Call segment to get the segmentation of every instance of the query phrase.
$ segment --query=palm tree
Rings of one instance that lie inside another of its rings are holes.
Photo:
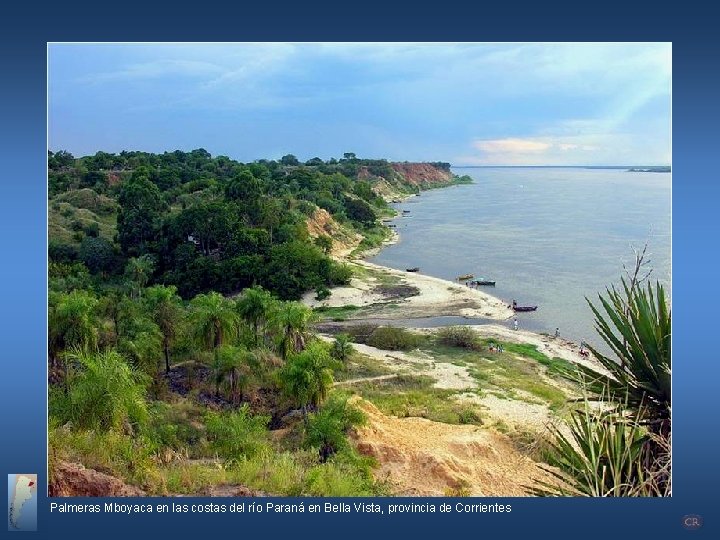
[[[146,314],[138,310],[136,305],[136,309],[132,310],[132,318],[128,318],[122,325],[125,330],[117,345],[117,350],[144,372],[156,379],[160,373],[160,364],[162,357],[162,333],[158,325]]]
[[[243,400],[243,393],[252,372],[252,368],[256,366],[257,360],[254,354],[243,347],[227,345],[223,345],[218,348],[213,365],[213,369],[216,383],[216,395],[219,395],[220,385],[225,379],[229,377],[230,387],[230,397],[233,404]]]
[[[312,310],[306,306],[298,302],[285,302],[279,306],[273,315],[273,321],[278,331],[279,348],[281,356],[285,361],[291,354],[304,350],[306,339],[310,324],[316,320],[316,316]]]
[[[147,419],[147,407],[145,399],[147,376],[133,369],[119,353],[113,350],[97,353],[75,348],[66,355],[79,366],[79,371],[73,378],[69,394],[62,410],[58,412],[78,427],[106,430],[119,429],[126,425],[141,424]]]
[[[333,383],[332,361],[325,347],[322,343],[315,341],[306,349],[299,353],[292,355],[280,375],[282,385],[285,393],[291,397],[302,410],[307,422],[308,406],[317,409],[327,397]]]
[[[168,286],[156,285],[145,290],[145,298],[148,305],[151,316],[162,332],[163,348],[165,363],[165,372],[169,374],[170,368],[170,355],[169,351],[176,334],[176,329],[181,319],[183,314],[180,297],[177,294],[177,288],[174,286]]]
[[[255,347],[259,347],[259,327],[260,323],[266,323],[271,311],[274,298],[270,293],[259,286],[244,289],[242,296],[237,301],[237,309],[240,316],[253,326],[254,332],[254,343]]]
[[[340,333],[335,338],[331,351],[331,355],[336,359],[340,361],[344,364],[349,356],[354,350],[352,345],[350,336],[344,333]]]
[[[51,364],[56,367],[62,360],[63,374],[67,391],[68,367],[68,361],[62,358],[61,352],[71,348],[86,351],[91,351],[97,349],[98,337],[98,322],[96,312],[98,301],[91,293],[83,290],[76,290],[69,293],[52,294],[50,298],[51,302],[49,310],[49,349]]]
[[[204,348],[215,350],[224,343],[227,336],[233,336],[237,328],[239,320],[231,302],[216,291],[205,294],[197,295],[190,303],[191,311],[190,315],[193,326],[193,335]]]
[[[132,289],[132,294],[134,298],[138,298],[143,287],[147,284],[155,269],[155,263],[153,258],[149,255],[143,255],[139,257],[129,259],[125,269],[125,275],[134,285]]]

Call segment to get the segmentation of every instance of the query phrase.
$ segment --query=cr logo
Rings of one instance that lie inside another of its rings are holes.
[[[703,520],[701,516],[697,515],[685,515],[682,520],[683,527],[689,530],[693,530],[698,529],[703,526]]]

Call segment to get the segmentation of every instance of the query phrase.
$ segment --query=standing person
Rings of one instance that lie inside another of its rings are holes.
[[[557,338],[559,337],[559,329],[557,326],[556,328],[554,337]]]
[[[515,317],[513,323],[513,327],[517,332],[519,324],[518,323],[517,317]]]

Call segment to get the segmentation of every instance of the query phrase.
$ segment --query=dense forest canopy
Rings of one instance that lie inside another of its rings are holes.
[[[212,290],[228,294],[259,284],[283,299],[297,299],[304,291],[348,282],[349,271],[330,259],[308,235],[306,223],[317,207],[327,210],[335,220],[361,231],[377,227],[377,216],[388,208],[384,200],[372,188],[377,179],[398,183],[398,176],[386,160],[360,159],[350,152],[339,160],[314,158],[302,163],[290,153],[280,159],[241,163],[224,156],[212,157],[206,150],[199,149],[188,152],[175,151],[156,154],[143,152],[99,153],[77,159],[65,151],[49,152],[50,239],[49,252],[51,262],[61,264],[82,263],[92,275],[105,283],[121,283],[130,260],[141,258],[147,263],[147,282],[176,286],[183,299]]]

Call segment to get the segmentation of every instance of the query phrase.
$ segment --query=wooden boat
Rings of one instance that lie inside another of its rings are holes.
[[[406,214],[410,213],[410,210],[402,210],[403,215],[404,214]]]
[[[457,280],[462,281],[466,281],[471,279],[475,276],[472,274],[465,274],[460,276],[459,277],[458,275]]]
[[[514,303],[513,304],[512,309],[516,312],[527,312],[536,311],[538,307],[539,306],[519,306]]]
[[[493,288],[496,284],[496,281],[492,280],[475,280],[471,282],[472,285],[481,286],[493,286]]]
[[[407,268],[406,271],[409,272],[419,272],[420,268],[418,267],[414,267],[412,268]]]

